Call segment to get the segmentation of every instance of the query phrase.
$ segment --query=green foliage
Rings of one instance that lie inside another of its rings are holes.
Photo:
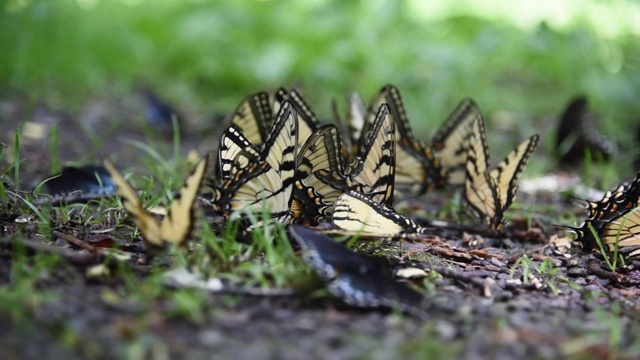
[[[51,272],[52,267],[59,263],[59,259],[55,256],[44,254],[38,254],[31,256],[27,256],[26,251],[23,247],[15,245],[12,252],[11,283],[6,286],[0,286],[0,316],[8,315],[12,322],[18,325],[28,325],[33,312],[37,310],[38,306],[44,302],[55,300],[59,294],[54,291],[47,291],[38,286],[44,281],[50,280]]]
[[[412,119],[421,134],[431,133],[463,96],[473,96],[478,102],[491,124],[517,134],[514,141],[540,127],[532,125],[545,115],[558,115],[567,100],[578,93],[588,94],[597,113],[611,125],[603,131],[625,142],[633,136],[624,131],[640,108],[635,97],[639,76],[636,70],[640,47],[628,23],[613,18],[622,1],[614,1],[605,9],[596,1],[587,1],[577,10],[568,5],[562,11],[574,14],[571,24],[539,23],[538,27],[507,20],[521,14],[515,6],[504,5],[502,19],[486,19],[483,2],[464,2],[446,7],[411,1],[259,1],[237,2],[203,1],[78,1],[9,0],[0,16],[0,46],[5,54],[0,61],[0,83],[5,88],[27,91],[34,100],[61,93],[66,103],[82,101],[83,94],[93,95],[115,90],[129,95],[131,89],[147,84],[172,99],[173,103],[219,113],[230,111],[241,97],[254,90],[303,80],[311,101],[322,115],[329,115],[329,100],[357,88],[367,97],[388,81],[401,87]],[[549,19],[567,14],[532,9],[529,18]],[[597,22],[588,15],[598,12]],[[618,32],[604,31],[614,26]]]
[[[547,288],[556,296],[559,294],[556,283],[554,283],[559,280],[566,283],[566,279],[560,279],[556,277],[559,270],[554,264],[552,258],[547,258],[539,264],[534,261],[527,256],[524,255],[517,259],[510,271],[510,277],[520,279],[522,283],[532,285],[537,288]]]

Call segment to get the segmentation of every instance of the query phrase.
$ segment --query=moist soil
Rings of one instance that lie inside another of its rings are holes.
[[[0,306],[0,359],[85,358],[183,358],[288,359],[311,358],[421,358],[428,357],[477,359],[640,358],[639,290],[640,279],[639,262],[632,261],[614,274],[600,255],[559,247],[550,242],[561,210],[581,211],[553,194],[535,197],[536,204],[544,204],[555,211],[529,228],[516,218],[502,239],[482,231],[445,231],[421,240],[384,244],[393,259],[439,273],[425,286],[415,282],[429,302],[423,317],[388,309],[360,309],[327,295],[300,294],[284,296],[237,294],[213,294],[204,292],[207,311],[194,317],[182,315],[172,301],[160,299],[143,303],[116,296],[129,292],[127,281],[115,275],[99,279],[87,279],[82,263],[65,255],[84,250],[58,238],[51,243],[36,235],[36,226],[16,226],[15,220],[26,213],[3,216],[0,246],[0,290],[6,303]],[[157,131],[144,120],[145,104],[140,97],[119,101],[93,101],[74,113],[39,105],[32,109],[18,96],[5,96],[0,105],[0,141],[9,145],[23,120],[57,129],[58,150],[53,153],[47,136],[24,134],[20,154],[21,161],[20,189],[30,189],[50,174],[52,159],[60,158],[63,164],[96,164],[104,155],[116,161],[120,169],[133,167],[138,175],[145,172],[140,147],[132,146],[131,139],[144,143],[169,157],[172,152],[172,133]],[[59,254],[61,259],[40,274],[34,292],[12,303],[11,294],[16,294],[17,268],[29,268],[42,252]],[[184,157],[190,149],[214,150],[221,125],[212,122],[206,126],[184,125],[179,149]],[[445,194],[429,194],[426,200],[413,200],[404,209],[429,208],[448,201]],[[133,273],[139,278],[149,277],[150,267],[137,264]],[[518,199],[527,209],[534,197],[523,195]],[[189,123],[204,124],[204,116]],[[7,147],[1,165],[7,167]],[[80,234],[67,226],[65,233]],[[126,240],[139,245],[138,237]],[[110,111],[117,103],[119,112]]]

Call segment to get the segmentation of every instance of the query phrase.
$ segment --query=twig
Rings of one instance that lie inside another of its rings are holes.
[[[67,234],[57,231],[53,231],[53,234],[83,249],[91,252],[96,253],[98,252],[98,249],[94,246],[83,241],[71,235]]]
[[[74,265],[83,267],[95,265],[103,261],[103,255],[99,253],[92,253],[80,252],[69,249],[61,248],[48,245],[41,242],[27,239],[13,239],[8,241],[0,240],[0,244],[5,244],[12,249],[17,246],[21,246],[34,253],[39,252],[56,255],[60,257]]]
[[[76,193],[63,194],[50,196],[45,196],[36,200],[34,203],[36,206],[49,205],[54,207],[76,203],[86,203],[90,201],[96,200],[100,200],[105,197],[109,197],[115,195],[115,193],[102,193],[98,192],[92,193],[85,193],[80,192]]]

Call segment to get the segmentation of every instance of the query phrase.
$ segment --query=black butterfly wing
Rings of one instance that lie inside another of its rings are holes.
[[[408,311],[421,308],[423,303],[423,296],[419,293],[403,284],[395,281],[385,266],[371,258],[353,252],[341,244],[327,236],[305,227],[293,224],[289,229],[290,234],[300,245],[303,251],[303,257],[312,268],[325,282],[329,291],[349,304],[362,307],[376,307],[380,306],[395,307]]]
[[[115,188],[108,171],[102,166],[87,165],[79,167],[64,167],[59,174],[53,175],[44,181],[44,186],[45,192],[51,195],[62,195],[69,194],[73,192],[79,192],[85,194],[110,194],[115,192]]]
[[[606,161],[617,152],[617,148],[615,144],[597,131],[595,121],[589,109],[589,105],[586,96],[581,95],[576,97],[570,101],[563,113],[557,128],[556,137],[556,152],[560,160],[560,164],[564,164],[571,165],[583,160],[587,151],[591,153],[594,158],[601,157]]]

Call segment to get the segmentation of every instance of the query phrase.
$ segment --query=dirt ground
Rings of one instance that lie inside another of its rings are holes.
[[[85,277],[83,268],[60,261],[51,271],[41,274],[32,301],[12,305],[5,294],[6,305],[0,305],[0,359],[81,358],[107,359],[112,358],[184,358],[287,359],[310,358],[376,359],[425,357],[479,359],[555,359],[562,358],[607,359],[640,358],[639,289],[640,279],[639,262],[631,262],[626,269],[613,274],[599,256],[571,250],[566,255],[548,243],[552,227],[528,231],[517,224],[507,239],[474,236],[461,232],[451,232],[416,242],[390,245],[399,258],[407,259],[407,254],[423,254],[412,258],[414,264],[440,273],[423,292],[429,303],[424,319],[386,309],[356,309],[330,297],[289,296],[271,297],[232,295],[211,295],[206,298],[209,310],[197,322],[176,315],[175,305],[166,300],[143,305],[113,300],[113,294],[128,291],[126,282],[116,277],[92,282]],[[120,169],[135,164],[144,172],[135,148],[123,139],[144,141],[171,151],[171,136],[155,133],[143,122],[144,103],[137,99],[122,101],[122,113],[114,115],[105,101],[88,104],[77,113],[70,114],[44,106],[29,107],[19,96],[0,99],[0,141],[10,145],[16,127],[25,117],[35,124],[56,125],[60,141],[59,158],[64,162],[95,163],[102,155],[117,159]],[[28,135],[21,145],[21,189],[31,188],[48,174],[53,156],[46,138]],[[11,219],[4,218],[0,249],[0,289],[13,289],[16,261],[27,262],[39,251],[28,250],[25,257],[14,259],[16,239],[39,241],[33,232],[16,236]],[[182,155],[193,149],[211,149],[216,137],[213,130],[209,133],[187,129],[181,143]],[[52,246],[78,251],[61,240]],[[149,275],[143,267],[135,272],[140,277]],[[544,262],[555,271],[539,271]],[[547,205],[569,207],[564,202]],[[519,260],[525,253],[531,262]]]

